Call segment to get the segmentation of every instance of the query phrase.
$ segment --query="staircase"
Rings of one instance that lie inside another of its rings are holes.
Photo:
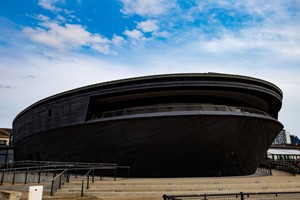
[[[287,176],[283,175],[283,176],[244,177],[212,178],[147,178],[125,179],[117,179],[114,182],[112,178],[107,178],[99,181],[99,177],[95,179],[94,183],[90,183],[89,189],[84,189],[84,197],[88,199],[116,200],[143,199],[149,200],[162,199],[163,194],[168,194],[172,195],[177,194],[209,194],[228,193],[251,192],[279,192],[300,191],[300,176]],[[43,199],[71,199],[73,200],[81,196],[81,181],[72,177],[71,177],[70,182],[57,191],[54,197],[47,195],[47,190]]]

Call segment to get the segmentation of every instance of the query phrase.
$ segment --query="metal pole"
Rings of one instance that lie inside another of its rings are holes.
[[[92,183],[94,183],[94,167],[92,170]]]
[[[38,177],[38,183],[40,183],[41,170],[41,168],[39,168]]]
[[[84,180],[82,180],[81,195],[82,198],[83,196],[83,192],[84,184]]]
[[[244,196],[243,192],[240,192],[241,198],[241,200],[244,200]]]
[[[85,189],[89,189],[89,174],[88,172],[87,179],[87,188]]]
[[[102,180],[102,167],[101,165],[100,172],[100,180]]]
[[[163,196],[163,199],[166,200],[167,200],[167,197],[165,193]]]
[[[1,181],[1,185],[3,185],[4,178],[5,172],[5,170],[3,170],[2,173]]]
[[[15,176],[16,170],[13,171],[13,176],[12,185],[14,185],[15,180]]]
[[[53,190],[54,184],[54,180],[52,180],[51,188],[51,192],[50,195],[53,196]]]
[[[114,182],[116,179],[116,167],[114,167]]]
[[[58,187],[60,190],[61,186],[61,179],[62,175],[60,175],[59,178],[59,187]]]
[[[28,172],[28,168],[26,168],[25,179],[24,184],[27,184],[27,180]]]

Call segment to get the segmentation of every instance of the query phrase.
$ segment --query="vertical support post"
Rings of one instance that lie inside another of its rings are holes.
[[[14,170],[13,173],[12,185],[14,185],[15,179],[16,170]]]
[[[4,178],[5,172],[5,170],[3,168],[1,180],[1,185],[3,185]]]
[[[84,180],[82,180],[81,195],[81,197],[83,197],[83,193],[84,185]]]
[[[92,170],[92,183],[94,183],[94,167]]]
[[[66,183],[69,183],[70,181],[70,175],[67,171],[66,176]]]
[[[114,167],[114,182],[116,179],[116,167]]]
[[[62,175],[60,175],[59,178],[59,185],[58,187],[60,190],[61,186],[61,179]]]
[[[27,180],[28,172],[28,168],[26,168],[25,177],[24,184],[27,184]]]
[[[89,174],[88,172],[87,179],[87,188],[85,189],[89,189]]]
[[[38,183],[40,183],[41,173],[41,168],[39,168],[38,177]]]
[[[163,199],[166,200],[167,200],[167,197],[165,193],[163,196]]]
[[[51,188],[51,192],[50,195],[53,196],[54,182],[54,180],[52,180]]]
[[[102,166],[101,164],[100,171],[100,180],[102,180]]]
[[[244,196],[243,192],[240,192],[241,200],[244,200]]]

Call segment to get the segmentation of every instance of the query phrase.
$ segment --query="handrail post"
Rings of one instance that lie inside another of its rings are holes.
[[[92,183],[94,183],[94,167],[92,170]]]
[[[27,180],[28,172],[28,168],[26,168],[25,178],[24,183],[25,184],[27,184]]]
[[[61,189],[61,179],[62,175],[58,176],[60,177],[59,180],[59,187],[57,188]]]
[[[100,180],[102,180],[102,166],[101,164],[100,171]]]
[[[244,196],[243,192],[240,192],[241,198],[241,200],[244,200]]]
[[[66,183],[69,183],[70,179],[70,174],[68,173],[66,173]]]
[[[4,178],[5,172],[5,170],[3,168],[1,180],[1,185],[3,185]]]
[[[13,173],[12,185],[14,185],[15,179],[16,170],[14,170]]]
[[[82,180],[81,195],[82,198],[83,196],[83,192],[84,184],[84,180]]]
[[[53,190],[54,184],[54,180],[52,180],[51,188],[51,192],[50,195],[53,196]]]
[[[116,167],[114,167],[114,182],[116,179]]]
[[[41,171],[41,167],[39,168],[38,177],[38,183],[40,183]]]
[[[89,173],[88,171],[87,180],[87,188],[85,189],[89,189]]]

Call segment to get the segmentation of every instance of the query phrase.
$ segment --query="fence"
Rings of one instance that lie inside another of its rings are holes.
[[[163,199],[166,200],[211,200],[216,199],[223,200],[221,199],[228,200],[251,200],[251,199],[255,200],[259,199],[260,200],[282,199],[289,200],[300,200],[300,192],[274,192],[254,193],[247,193],[239,192],[241,193],[237,193],[217,194],[208,194],[188,195],[163,195]]]

